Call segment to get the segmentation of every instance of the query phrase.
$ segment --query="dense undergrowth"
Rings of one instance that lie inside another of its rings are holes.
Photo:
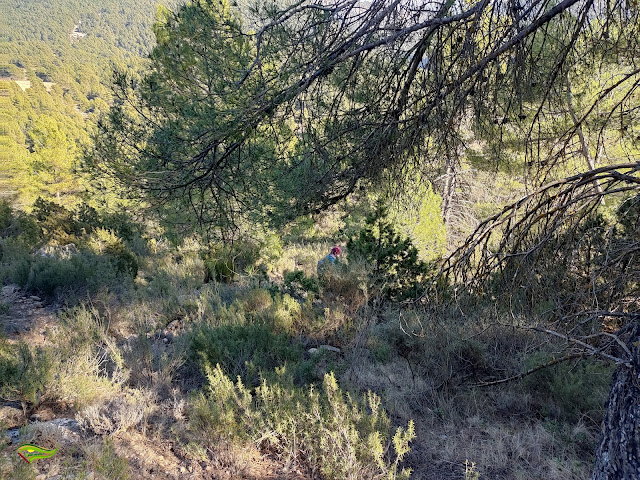
[[[243,453],[253,448],[287,465],[295,465],[311,478],[341,479],[408,478],[412,469],[419,478],[435,478],[448,472],[459,478],[584,478],[590,468],[612,367],[593,359],[559,364],[514,381],[490,387],[479,386],[489,381],[512,376],[548,361],[564,347],[530,330],[501,327],[501,317],[514,313],[486,298],[450,306],[396,302],[414,297],[430,271],[389,224],[374,228],[363,219],[361,235],[353,235],[345,256],[318,278],[314,269],[331,244],[290,233],[286,241],[267,235],[226,248],[190,240],[174,246],[127,222],[41,204],[29,215],[1,206],[2,282],[14,283],[63,307],[44,345],[0,340],[0,398],[20,403],[27,416],[47,405],[73,412],[85,432],[116,440],[127,431],[139,431],[151,439],[169,439],[184,462],[205,462],[233,471],[241,479],[249,461]],[[65,471],[72,476],[102,464],[104,478],[127,478],[129,468],[107,443],[84,445],[78,455],[85,463],[69,462]],[[3,456],[0,473],[28,478],[34,472]],[[381,234],[391,257],[372,261],[372,239]],[[541,321],[519,312],[522,324]]]

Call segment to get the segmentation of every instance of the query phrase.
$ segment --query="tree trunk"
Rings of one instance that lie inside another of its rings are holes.
[[[602,436],[596,452],[596,460],[592,480],[635,480],[640,479],[640,348],[639,344],[640,336],[640,322],[636,321],[629,339],[626,343],[629,350],[632,354],[629,365],[620,365],[615,371],[606,406],[607,411],[602,426]]]
[[[455,190],[455,167],[450,159],[447,155],[446,162],[445,181],[443,191],[442,214],[444,223],[448,228],[451,206]]]
[[[567,96],[568,110],[573,121],[576,126],[576,129],[580,140],[582,153],[588,166],[589,170],[594,170],[596,167],[596,163],[590,153],[588,143],[581,124],[575,112],[573,104],[573,96],[569,74],[568,71],[565,77],[567,86]],[[602,187],[597,181],[593,181],[598,193],[602,194]]]

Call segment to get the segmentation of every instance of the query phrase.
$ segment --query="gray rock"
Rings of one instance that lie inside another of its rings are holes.
[[[77,248],[74,243],[70,243],[61,247],[60,248],[60,257],[63,258],[69,258],[73,255],[77,254],[78,252]]]
[[[60,428],[69,430],[78,433],[80,432],[80,428],[78,423],[75,419],[67,418],[59,418],[43,423],[54,425]]]
[[[15,285],[8,285],[3,287],[2,288],[2,295],[6,296],[10,296],[15,294],[19,291],[19,287]]]
[[[12,428],[6,431],[6,435],[10,438],[12,444],[13,443],[17,443],[20,437],[20,429],[18,428]]]
[[[341,351],[339,348],[328,345],[320,345],[320,346],[316,348],[312,348],[308,349],[308,353],[313,354],[319,353],[320,351],[325,350],[323,351],[328,351],[336,353],[340,353]]]
[[[62,246],[45,246],[39,249],[36,254],[42,257],[58,258],[67,259],[74,255],[78,253],[77,247],[72,243]]]
[[[36,421],[29,426],[42,432],[47,431],[52,433],[55,432],[59,439],[69,442],[73,442],[79,438],[81,430],[77,421],[70,418],[60,418],[43,422]]]
[[[322,345],[317,348],[327,350],[336,353],[340,353],[341,351],[339,348],[328,345]]]
[[[55,258],[53,257],[55,257],[53,248],[49,246],[46,246],[41,248],[36,251],[36,255],[43,257]]]

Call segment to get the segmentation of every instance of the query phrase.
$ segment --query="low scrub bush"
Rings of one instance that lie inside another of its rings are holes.
[[[350,259],[348,264],[339,263],[335,265],[329,266],[324,270],[320,280],[321,291],[320,296],[324,303],[330,306],[338,305],[347,315],[351,316],[355,314],[359,308],[367,303],[371,291],[369,283],[370,279],[371,271],[366,262],[361,259],[356,257]]]
[[[603,412],[602,408],[608,393],[613,367],[591,359],[582,359],[576,363],[566,362],[542,369],[524,378],[522,384],[525,391],[531,395],[533,406],[542,416],[554,419],[575,422],[585,415],[590,416],[596,424],[600,423]],[[553,359],[550,354],[540,352],[526,359],[524,369],[526,370],[548,362]]]
[[[24,342],[14,345],[5,340],[0,340],[0,398],[11,401],[19,401],[26,404],[39,404],[53,378],[53,368],[51,356],[46,350],[32,348]]]
[[[131,478],[130,469],[127,460],[118,456],[115,450],[112,440],[108,438],[102,442],[86,448],[85,451],[90,468],[97,473],[97,477],[107,480],[127,480]]]
[[[43,257],[37,256],[30,259],[28,274],[25,282],[24,271],[26,264],[12,280],[29,290],[34,291],[46,296],[52,296],[63,291],[70,293],[81,294],[85,292],[94,293],[101,288],[121,286],[133,280],[129,272],[125,273],[118,270],[117,262],[107,256],[102,256],[89,253],[81,253],[73,255],[69,258]]]
[[[106,256],[111,259],[116,269],[120,273],[126,273],[135,279],[138,269],[138,261],[136,256],[125,244],[123,240],[110,231],[102,228],[97,228],[89,239],[88,243],[91,250],[96,254],[101,254]]]
[[[249,314],[259,314],[269,309],[273,304],[273,298],[268,290],[259,288],[250,290],[244,297],[242,303],[243,301],[244,310]]]
[[[449,362],[451,366],[453,376],[466,379],[474,378],[479,379],[490,372],[490,369],[486,347],[483,343],[470,339],[460,339],[447,346],[446,353],[449,357]]]
[[[20,401],[26,404],[37,405],[43,402],[56,402],[81,408],[118,391],[120,384],[113,374],[110,378],[104,370],[105,360],[118,353],[114,351],[108,353],[101,351],[97,346],[108,340],[104,326],[92,313],[83,308],[77,308],[62,315],[59,324],[51,334],[52,342],[49,346],[35,348],[21,342],[16,345],[10,344],[5,340],[0,343],[0,397],[7,400]]]
[[[302,271],[307,278],[315,276],[317,264],[319,260],[327,255],[329,249],[329,245],[299,243],[301,244],[288,244],[284,250],[282,256],[275,262],[270,271],[280,278],[284,278],[285,272]]]
[[[97,435],[107,435],[117,433],[138,425],[143,421],[149,409],[150,399],[145,396],[141,391],[133,390],[132,391],[115,396],[95,405],[88,406],[79,413],[78,417],[79,425],[85,430]]]
[[[299,270],[297,270],[290,272],[286,272],[284,276],[284,288],[299,296],[303,295],[309,292],[318,293],[319,289],[317,280],[312,277],[307,277],[303,271]]]
[[[286,335],[273,333],[268,326],[260,325],[228,325],[215,327],[208,325],[201,325],[192,332],[190,349],[193,360],[201,362],[205,365],[221,365],[225,372],[234,378],[240,376],[244,382],[250,385],[257,384],[261,373],[271,371],[282,364],[299,362],[302,358],[302,348],[298,345],[292,343]]]
[[[284,252],[281,238],[275,234],[268,234],[260,243],[259,258],[258,262],[263,268],[265,272],[270,272],[274,270],[276,262],[282,257]]]
[[[102,399],[110,397],[119,391],[126,376],[122,370],[123,366],[120,360],[121,354],[108,333],[108,322],[95,311],[81,306],[61,312],[58,326],[51,332],[52,344],[49,348],[53,366],[53,379],[48,393],[50,400],[80,408],[84,408]],[[107,371],[109,364],[111,368]]]
[[[285,368],[277,369],[278,380],[269,383],[265,380],[255,389],[247,388],[239,378],[235,385],[219,366],[205,365],[208,383],[207,391],[194,398],[190,420],[192,428],[210,442],[223,440],[239,443],[255,442],[263,451],[286,457],[288,461],[300,464],[313,474],[330,480],[393,479],[409,478],[411,470],[399,468],[399,463],[410,449],[409,444],[415,437],[414,425],[410,422],[407,429],[399,428],[391,440],[388,435],[390,424],[377,396],[369,391],[360,402],[340,389],[332,372],[326,375],[320,388],[301,389],[293,386]]]
[[[269,313],[269,316],[276,330],[282,332],[293,334],[301,318],[302,310],[301,304],[288,294],[284,294],[283,296],[276,296],[273,307]]]
[[[213,280],[229,283],[235,279],[236,275],[245,271],[248,267],[255,266],[260,257],[260,248],[252,243],[239,241],[230,246],[218,245],[212,246],[204,256],[205,274],[205,282]]]
[[[110,378],[103,369],[104,360],[100,352],[85,347],[81,352],[73,353],[66,348],[63,355],[57,352],[52,353],[54,360],[54,370],[52,380],[47,392],[47,399],[65,405],[70,405],[77,409],[89,406],[101,399],[107,398],[116,393],[120,387],[118,379]]]

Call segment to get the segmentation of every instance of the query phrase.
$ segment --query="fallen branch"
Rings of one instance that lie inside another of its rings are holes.
[[[484,382],[472,385],[472,387],[485,387],[498,385],[521,379],[536,372],[549,367],[577,358],[581,358],[587,356],[586,352],[581,352],[567,355],[558,359],[554,359],[544,364],[540,365],[514,376],[498,380],[488,382]]]

